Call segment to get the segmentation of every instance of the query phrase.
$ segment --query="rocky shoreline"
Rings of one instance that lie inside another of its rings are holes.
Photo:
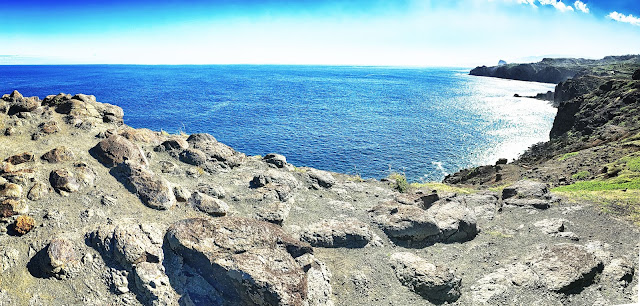
[[[446,179],[453,185],[437,184],[415,185],[400,193],[396,179],[362,181],[359,177],[291,165],[283,155],[247,156],[221,143],[209,134],[177,135],[131,128],[123,123],[124,112],[117,106],[97,102],[95,96],[58,94],[44,98],[24,97],[16,91],[0,99],[0,156],[3,160],[0,175],[0,305],[428,305],[432,304],[479,305],[541,304],[546,305],[625,304],[637,302],[640,229],[629,222],[602,212],[596,204],[572,201],[549,191],[561,183],[543,176],[542,167],[534,170],[521,161],[461,172]],[[579,110],[572,125],[558,121],[557,133],[584,132]],[[602,97],[614,90],[626,93],[640,82],[614,83],[595,95]],[[566,142],[542,146],[547,155],[561,154]],[[562,113],[573,110],[572,101],[559,105]],[[623,154],[616,147],[610,159]],[[606,129],[594,121],[592,130]]]

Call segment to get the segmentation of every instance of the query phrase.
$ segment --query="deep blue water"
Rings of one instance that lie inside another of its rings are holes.
[[[292,164],[379,178],[387,176],[390,170],[405,173],[411,181],[441,180],[444,175],[466,167],[495,162],[499,157],[514,158],[532,144],[547,139],[556,111],[545,102],[523,98],[514,98],[513,94],[529,95],[553,89],[553,85],[469,76],[467,69],[374,67],[278,66],[229,65],[192,66],[89,65],[85,66],[0,66],[0,95],[16,89],[26,96],[44,96],[61,92],[94,94],[98,101],[121,106],[125,112],[125,123],[137,128],[143,127],[175,133],[182,131],[187,133],[206,132],[239,151],[252,155],[274,152],[284,154]]]

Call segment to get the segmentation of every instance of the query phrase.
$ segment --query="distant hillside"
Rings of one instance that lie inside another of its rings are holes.
[[[623,56],[608,56],[599,60],[567,58],[545,58],[541,61],[537,63],[521,64],[509,64],[489,67],[485,66],[480,66],[471,70],[470,75],[495,77],[509,79],[550,83],[557,83],[565,81],[576,76],[587,75],[592,75],[605,77],[610,76],[630,76],[640,62],[640,55],[625,55]]]

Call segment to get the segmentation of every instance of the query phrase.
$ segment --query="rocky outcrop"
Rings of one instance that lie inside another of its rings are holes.
[[[431,302],[437,304],[441,304],[447,302],[455,302],[460,296],[461,279],[454,274],[450,269],[432,264],[412,253],[404,252],[396,253],[391,256],[391,264],[398,279],[402,284]]]
[[[111,167],[128,161],[135,164],[146,166],[148,162],[143,151],[135,144],[120,135],[113,135],[99,142],[91,151],[95,158],[108,167]]]
[[[212,286],[222,293],[225,301],[223,304],[236,303],[251,305],[302,305],[307,299],[307,279],[305,271],[294,259],[312,252],[311,247],[290,237],[279,227],[267,222],[240,218],[222,217],[215,219],[191,219],[180,221],[172,225],[167,232],[166,238],[171,249],[183,258],[184,262],[192,267]]]
[[[547,184],[528,180],[522,180],[504,188],[502,192],[502,198],[505,204],[508,205],[523,207],[531,207],[541,209],[549,208],[553,200],[553,198],[550,192]]]
[[[354,248],[364,247],[371,243],[380,243],[380,238],[372,231],[368,225],[354,218],[343,220],[337,220],[333,219],[325,220],[312,224],[304,230],[300,238],[315,247],[324,247],[333,248],[337,247]]]

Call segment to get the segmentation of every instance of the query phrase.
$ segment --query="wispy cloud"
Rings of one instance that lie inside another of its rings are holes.
[[[633,25],[640,26],[640,18],[633,16],[632,14],[626,15],[614,11],[607,15],[607,17],[614,20],[619,22],[628,23]]]
[[[575,9],[584,13],[589,13],[589,9],[585,3],[579,0],[577,1],[575,1],[574,4]]]
[[[554,7],[561,12],[574,11],[574,9],[571,5],[567,5],[562,2],[563,1],[551,0],[538,0],[538,2],[542,5],[550,5]]]
[[[537,7],[536,3],[535,5],[536,0],[518,0],[518,3],[524,4],[528,4],[534,7]]]

